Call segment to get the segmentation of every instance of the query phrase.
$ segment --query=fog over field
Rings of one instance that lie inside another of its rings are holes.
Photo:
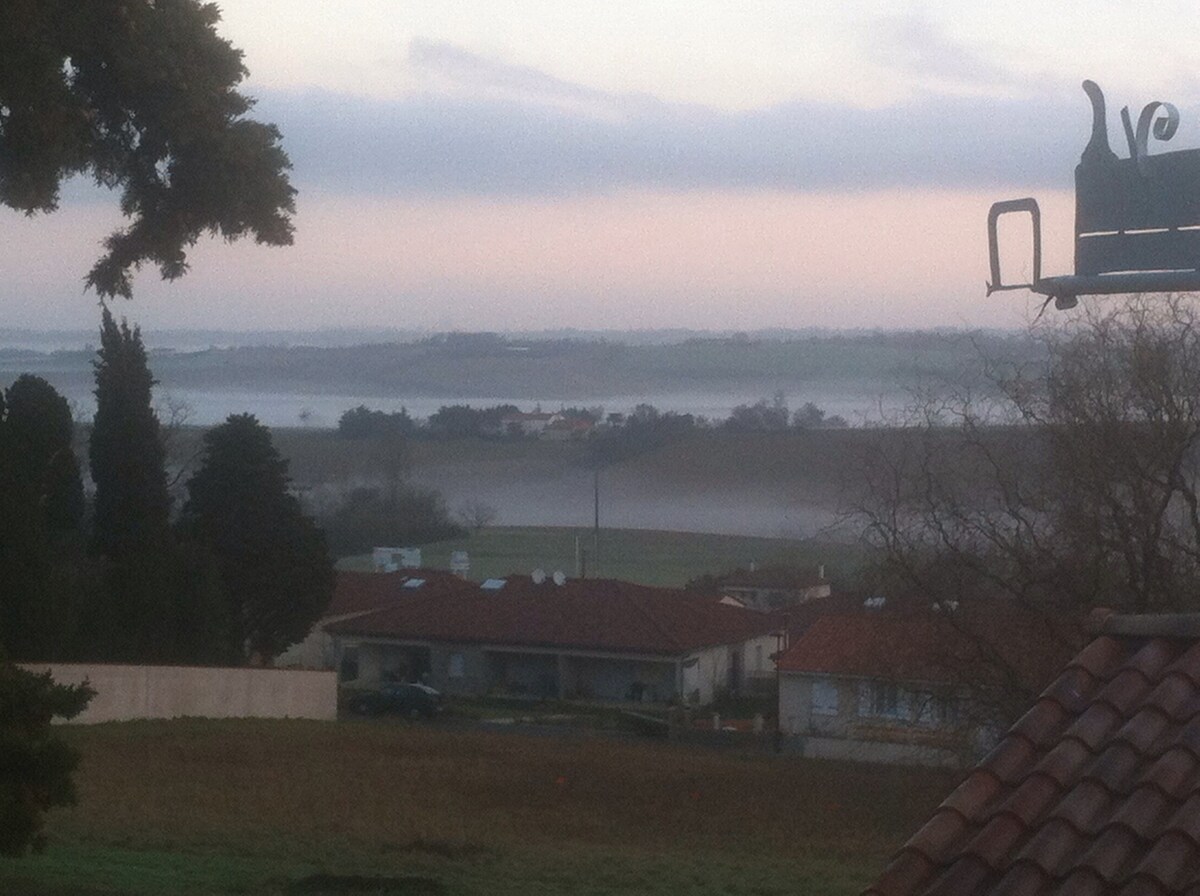
[[[342,413],[359,405],[425,420],[444,405],[463,404],[479,408],[511,403],[527,411],[575,406],[627,414],[640,403],[720,423],[738,406],[779,399],[794,410],[809,402],[859,428],[884,425],[911,402],[913,393],[932,384],[987,388],[981,372],[988,359],[1003,358],[1013,364],[1036,356],[1037,349],[1023,334],[952,331],[772,331],[718,334],[678,331],[638,333],[430,334],[364,331],[236,334],[199,332],[145,333],[160,415],[202,428],[247,411],[274,428],[293,461],[293,476],[318,500],[354,483],[373,484],[366,468],[338,468],[347,446],[332,434]],[[607,468],[600,476],[600,513],[602,526],[776,536],[826,535],[836,520],[841,480],[849,474],[826,463],[837,451],[766,433],[740,441],[710,433]],[[592,526],[594,509],[593,473],[579,458],[580,446],[483,443],[466,450],[441,441],[416,444],[412,482],[441,491],[450,510],[474,500],[491,504],[506,525]],[[0,388],[26,371],[44,377],[70,399],[81,424],[94,413],[90,334],[0,331]]]

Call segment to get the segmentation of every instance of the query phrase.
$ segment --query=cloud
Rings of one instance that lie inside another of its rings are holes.
[[[919,12],[879,18],[871,30],[871,57],[884,66],[916,78],[919,83],[935,83],[951,89],[985,90],[991,92],[1010,83],[1012,78],[1009,72],[970,49],[947,38],[941,27]]]
[[[558,78],[532,67],[515,65],[483,57],[446,42],[415,38],[409,44],[408,65],[414,80],[428,93],[552,106],[607,118],[612,116],[622,102],[621,98]]]
[[[516,96],[426,92],[392,101],[319,92],[262,94],[257,114],[280,125],[300,187],[345,192],[425,197],[442,195],[527,196],[574,195],[618,190],[779,189],[804,192],[912,187],[946,188],[1068,186],[1091,119],[1085,98],[1037,101],[927,93],[892,107],[868,110],[803,100],[744,113],[607,96],[604,115],[596,112],[599,102],[545,102],[546,90]],[[568,97],[570,85],[563,85],[551,95]]]

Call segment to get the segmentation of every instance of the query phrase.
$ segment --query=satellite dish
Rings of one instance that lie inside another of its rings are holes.
[[[564,585],[566,581],[566,576],[561,570],[553,572],[553,582],[558,586]]]
[[[545,582],[546,578],[546,573],[542,568],[537,568],[532,572],[531,577],[534,584],[539,585]]]

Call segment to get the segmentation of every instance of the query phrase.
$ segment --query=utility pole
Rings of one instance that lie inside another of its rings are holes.
[[[599,565],[599,539],[600,519],[599,464],[594,469],[593,485],[594,489],[594,519],[593,542],[593,569],[598,571]]]

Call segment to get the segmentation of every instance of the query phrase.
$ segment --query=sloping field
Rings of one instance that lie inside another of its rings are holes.
[[[538,568],[550,573],[558,569],[575,578],[577,541],[589,577],[615,578],[651,585],[678,587],[701,575],[727,572],[740,567],[778,565],[813,567],[824,564],[827,576],[844,586],[851,582],[862,554],[858,547],[835,542],[647,530],[602,529],[596,554],[592,530],[581,528],[533,527],[489,527],[460,539],[422,546],[422,565],[448,569],[451,551],[464,550],[469,554],[471,580],[529,573]],[[341,568],[364,571],[371,570],[371,555],[361,555],[340,561]]]
[[[72,728],[65,733],[84,752],[79,807],[52,815],[50,850],[41,857],[0,861],[0,892],[42,896],[73,894],[243,893],[626,894],[849,894],[860,890],[954,783],[948,774],[799,760],[762,753],[740,754],[589,735],[535,736],[422,726],[391,721],[325,723],[179,720]]]

